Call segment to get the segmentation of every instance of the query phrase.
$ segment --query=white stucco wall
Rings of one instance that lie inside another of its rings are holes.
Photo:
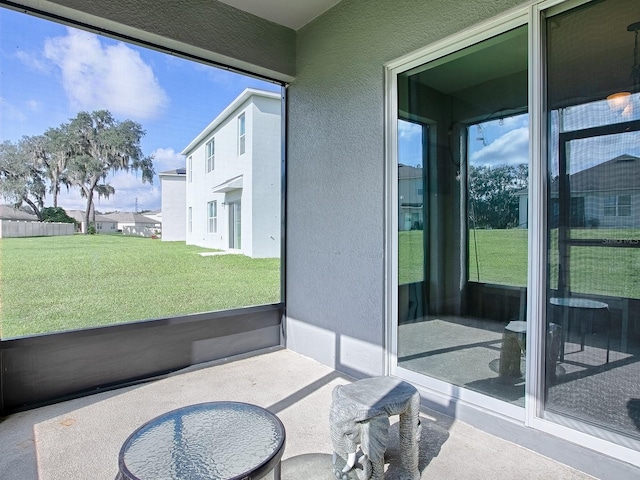
[[[281,162],[282,143],[281,138],[281,101],[256,97],[253,107],[252,144],[252,160],[251,164],[252,176],[252,216],[251,220],[252,240],[252,257],[259,258],[275,258],[281,256],[281,177],[282,173]]]
[[[240,190],[236,196],[231,192],[214,193],[212,188],[240,175],[243,175],[243,191],[246,186],[247,180],[247,152],[242,156],[238,154],[238,136],[237,117],[244,112],[248,123],[251,111],[246,111],[247,103],[241,105],[230,113],[219,126],[204,139],[187,157],[192,156],[193,175],[192,182],[186,181],[186,207],[192,207],[193,215],[192,232],[187,232],[186,237],[187,244],[192,244],[210,248],[227,250],[229,246],[228,235],[228,209],[226,204],[231,198],[244,200],[244,192]],[[207,217],[207,204],[212,201],[217,201],[217,231],[213,233],[208,232]],[[215,139],[215,166],[213,171],[207,172],[205,145],[213,138]]]
[[[468,0],[397,1],[344,0],[298,32],[296,78],[289,87],[288,138],[288,192],[286,292],[287,306],[287,346],[325,364],[358,376],[384,373],[385,301],[384,257],[385,247],[384,205],[384,103],[383,64],[524,2],[520,0]]]
[[[280,253],[279,233],[280,227],[280,191],[279,187],[281,150],[280,117],[281,104],[279,98],[270,98],[254,95],[243,101],[229,111],[216,127],[196,144],[183,152],[188,157],[192,158],[193,177],[192,182],[186,181],[186,208],[191,207],[193,214],[192,231],[186,233],[186,243],[229,251],[230,239],[230,222],[231,202],[241,201],[241,253],[253,257],[278,257]],[[207,203],[217,201],[217,232],[208,232]],[[238,147],[238,119],[243,113],[245,117],[245,151],[240,155]],[[215,162],[213,171],[207,172],[206,145],[211,139],[215,140]],[[213,191],[219,186],[241,176],[242,188],[221,192]]]
[[[184,241],[186,238],[186,192],[185,187],[186,175],[160,175],[162,195],[162,241]]]

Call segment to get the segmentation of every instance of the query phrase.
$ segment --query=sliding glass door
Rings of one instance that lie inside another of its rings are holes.
[[[398,231],[398,316],[397,337],[398,365],[402,368],[522,406],[525,395],[524,363],[526,319],[527,239],[526,194],[528,175],[527,55],[527,26],[505,32],[434,62],[429,62],[398,75],[398,150],[397,177]]]
[[[557,422],[605,438],[617,438],[620,443],[627,443],[619,434],[640,440],[640,343],[638,328],[640,317],[640,99],[640,71],[638,47],[640,8],[636,2],[620,0],[592,3],[548,17],[546,21],[548,70],[547,92],[549,133],[547,175],[547,338],[546,356],[553,362],[547,363],[545,416]],[[571,58],[571,69],[566,68]]]
[[[495,24],[461,34],[390,65],[389,190],[390,277],[391,373],[417,383],[440,398],[458,399],[640,465],[640,258],[640,3],[636,0],[542,1]]]

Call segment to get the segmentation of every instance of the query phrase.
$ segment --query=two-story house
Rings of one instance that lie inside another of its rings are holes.
[[[281,206],[281,94],[249,88],[244,91],[200,133],[191,142],[181,153],[186,156],[186,243],[204,247],[236,252],[252,257],[280,257]]]

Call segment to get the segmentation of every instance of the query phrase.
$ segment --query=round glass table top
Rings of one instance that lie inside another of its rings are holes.
[[[274,414],[258,406],[239,402],[212,402],[188,406],[168,412],[151,420],[132,433],[122,446],[119,457],[120,478],[133,480],[230,479],[261,478],[278,463],[284,451],[285,431],[283,424]]]
[[[557,306],[574,308],[595,309],[604,309],[608,308],[608,304],[606,303],[593,300],[589,299],[572,297],[550,297],[550,303]]]

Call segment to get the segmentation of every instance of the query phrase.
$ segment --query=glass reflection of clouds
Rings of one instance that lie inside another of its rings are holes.
[[[417,167],[423,164],[422,135],[423,128],[421,125],[403,120],[398,120],[398,151],[399,163],[404,165]]]
[[[529,136],[529,122],[528,113],[499,119],[495,119],[476,124],[469,128],[468,146],[470,163],[474,166],[484,166],[515,165],[528,163]],[[476,136],[476,129],[479,132]]]

